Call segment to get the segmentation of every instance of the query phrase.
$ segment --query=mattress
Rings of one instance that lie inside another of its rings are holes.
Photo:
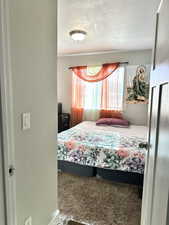
[[[139,173],[144,173],[145,157],[146,150],[139,147],[139,144],[146,141],[147,132],[147,128],[143,126],[136,126],[132,125],[128,128],[121,128],[106,126],[96,126],[95,122],[89,121],[85,121],[70,129],[65,131],[58,134],[58,153],[57,151],[58,160],[61,160],[81,164],[79,165],[84,165],[101,168]]]

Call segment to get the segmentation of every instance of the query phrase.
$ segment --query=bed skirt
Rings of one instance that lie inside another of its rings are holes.
[[[58,160],[58,169],[63,172],[68,173],[74,174],[76,175],[89,177],[96,176],[96,169],[95,167],[87,166],[82,165],[71,162],[66,161]]]
[[[95,176],[100,177],[104,179],[111,180],[111,181],[125,183],[132,184],[140,186],[143,186],[143,180],[144,176],[143,174],[128,172],[116,170],[107,169],[92,167],[90,166],[86,166],[70,162],[66,161],[58,160],[58,169],[63,172],[68,173],[74,174],[80,176],[85,176],[90,177]]]

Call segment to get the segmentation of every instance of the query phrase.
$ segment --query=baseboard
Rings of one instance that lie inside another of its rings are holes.
[[[58,220],[58,216],[60,212],[61,211],[57,210],[52,214],[52,216],[53,214],[52,219],[49,223],[48,225],[56,225]]]

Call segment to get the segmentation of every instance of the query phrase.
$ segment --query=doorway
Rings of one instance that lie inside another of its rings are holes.
[[[86,143],[80,138],[86,138],[89,146],[89,131],[98,133],[103,137],[107,132],[106,128],[99,127],[99,131],[94,130],[100,111],[104,109],[107,112],[106,108],[98,108],[101,101],[99,97],[102,84],[82,83],[88,79],[88,74],[91,77],[98,74],[102,67],[108,64],[120,62],[120,66],[124,69],[124,79],[116,86],[112,82],[113,90],[118,86],[123,90],[120,94],[118,87],[115,94],[122,95],[122,104],[111,105],[111,109],[122,110],[123,118],[131,122],[131,128],[134,124],[136,131],[128,136],[129,140],[133,136],[138,140],[147,141],[146,137],[147,133],[146,129],[148,118],[148,102],[146,98],[149,86],[149,76],[151,68],[151,63],[154,27],[151,23],[155,14],[158,7],[159,1],[148,5],[141,2],[139,6],[134,4],[123,13],[122,5],[121,1],[112,6],[112,1],[86,1],[80,4],[75,1],[68,3],[65,1],[58,2],[59,10],[58,24],[59,28],[58,39],[58,82],[59,122],[59,129],[58,139],[59,143],[58,158],[59,171],[59,185],[60,207],[62,213],[71,217],[73,215],[74,219],[79,222],[102,224],[120,223],[125,224],[140,224],[141,200],[136,194],[136,186],[131,185],[139,185],[143,182],[142,172],[138,176],[138,169],[134,174],[132,178],[133,183],[128,185],[123,184],[132,180],[127,175],[123,177],[123,171],[105,170],[114,166],[107,163],[110,159],[111,163],[116,156],[109,155],[109,159],[106,158],[102,169],[97,161],[98,151],[96,157],[88,160],[86,155],[79,152],[80,147],[85,152]],[[134,159],[128,155],[131,161],[141,162],[132,167],[142,168],[142,160],[146,154],[146,150],[143,152],[140,147],[137,154],[142,157]],[[142,11],[146,11],[147,19],[140,14],[140,20],[138,20],[138,13],[137,6]],[[132,204],[133,208],[128,207],[131,199],[127,197],[127,193],[133,199]],[[136,222],[131,219],[130,212],[135,213]],[[131,21],[135,21],[136,27],[132,22],[125,23],[130,16],[132,17]],[[120,68],[112,75],[120,77]],[[84,96],[80,103],[76,100],[76,96]],[[70,124],[71,117],[78,127],[75,127]],[[124,170],[128,172],[134,172],[127,165]],[[143,89],[144,94],[136,93],[138,89]],[[117,31],[115,28],[119,20],[121,21]],[[107,190],[107,195],[103,191],[99,194],[103,187]],[[116,211],[123,216],[118,216],[119,220],[117,221]],[[124,30],[125,25],[126,26],[126,34],[122,38]],[[140,88],[135,87],[135,83],[140,83]],[[135,134],[145,134],[145,136],[138,136]],[[151,22],[145,24],[144,19]],[[120,187],[118,183],[110,183],[116,181],[120,182]],[[122,196],[127,200],[125,202],[120,196]],[[115,217],[110,214],[113,210]],[[138,33],[140,34],[134,37],[131,36]],[[150,33],[145,30],[149,27]],[[121,102],[119,97],[117,103]],[[120,133],[117,128],[116,133]],[[74,166],[75,162],[79,166]],[[115,190],[119,190],[118,195]],[[123,205],[118,203],[123,201]],[[148,40],[152,39],[151,44]],[[92,153],[95,154],[95,148]],[[137,11],[137,15],[133,12]],[[82,121],[82,125],[78,124]],[[91,168],[91,160],[93,164]],[[109,177],[109,181],[105,180]],[[83,90],[83,93],[78,90]]]

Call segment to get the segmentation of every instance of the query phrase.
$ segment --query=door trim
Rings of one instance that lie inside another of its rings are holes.
[[[11,61],[10,47],[9,18],[9,0],[0,0],[0,86],[1,116],[0,121],[1,123],[0,128],[2,131],[2,147],[4,171],[4,183],[5,191],[4,195],[5,199],[6,224],[7,225],[17,225],[16,216],[16,180],[15,175],[11,177],[9,176],[8,169],[10,165],[15,166],[14,135],[13,114],[13,97],[12,84]]]

